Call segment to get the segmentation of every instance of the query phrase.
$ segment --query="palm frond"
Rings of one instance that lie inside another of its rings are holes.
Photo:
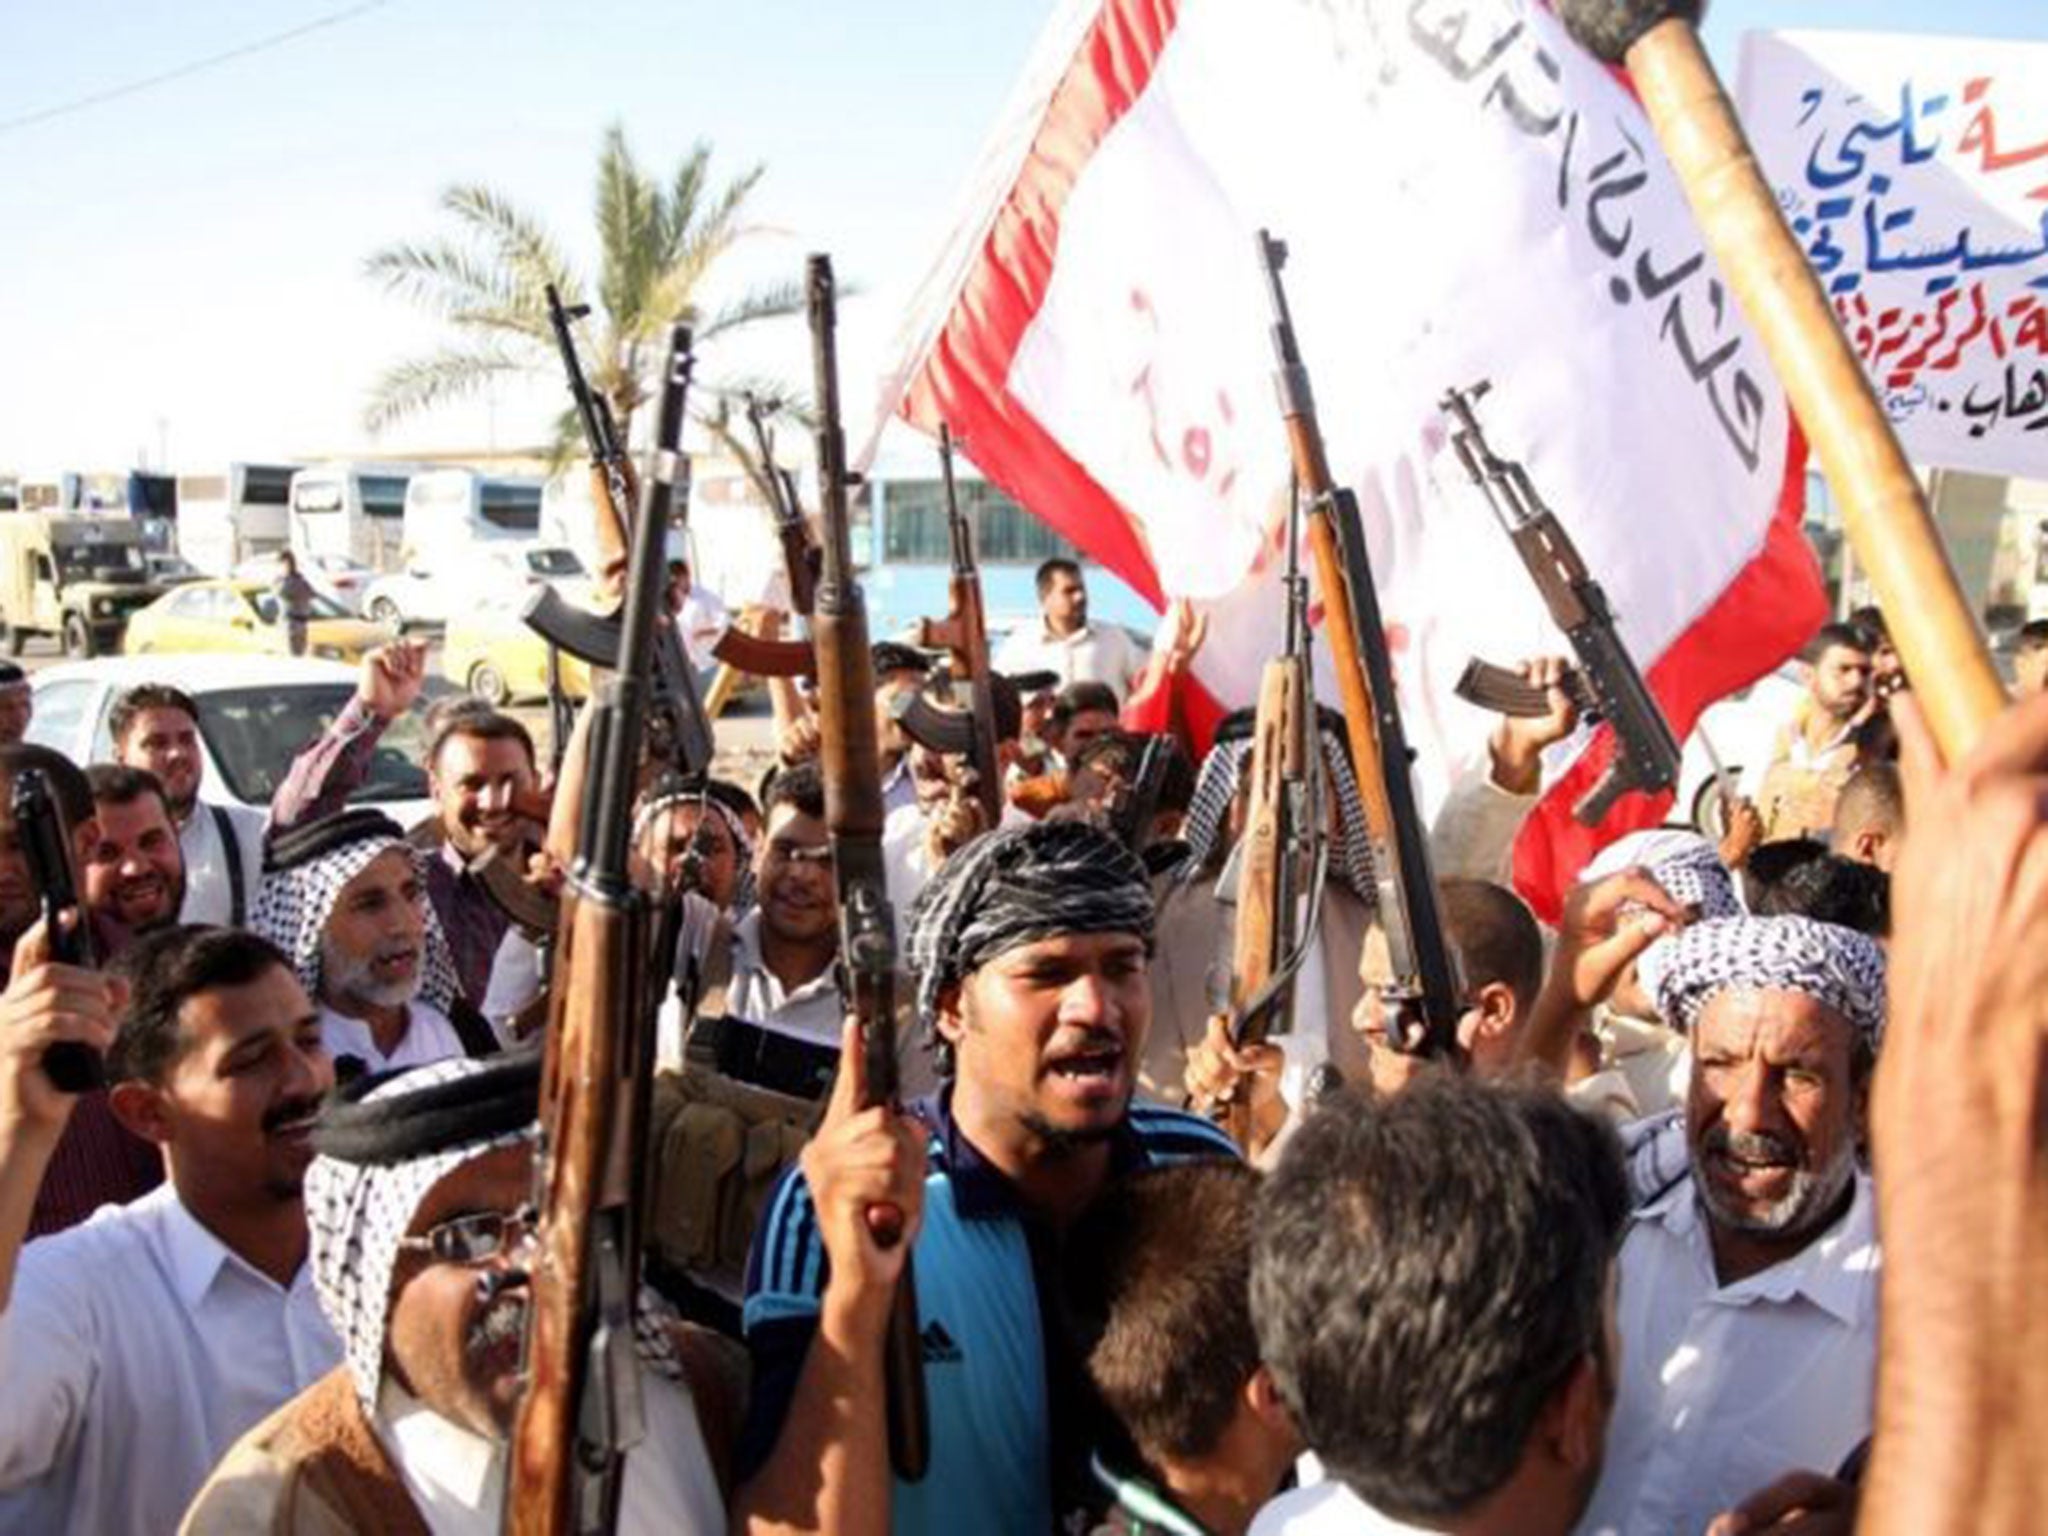
[[[505,270],[505,285],[517,308],[542,312],[545,286],[554,283],[568,303],[580,302],[581,287],[552,236],[540,221],[494,190],[478,182],[449,186],[442,194],[441,204],[493,252]]]
[[[407,417],[476,392],[495,374],[518,370],[521,365],[494,348],[480,351],[447,350],[395,364],[384,372],[373,385],[362,417],[366,430],[374,434]]]
[[[634,160],[620,125],[609,126],[600,155],[596,209],[601,254],[598,287],[600,301],[615,328],[637,330],[660,258],[654,247],[659,238],[660,194]]]
[[[791,281],[757,288],[722,306],[707,317],[701,317],[696,324],[695,337],[701,343],[713,339],[726,332],[763,321],[786,318],[804,313],[807,305],[806,291],[801,283]]]
[[[661,205],[662,218],[659,233],[659,259],[663,271],[673,264],[698,216],[698,208],[708,176],[711,147],[707,141],[699,140],[680,162]]]

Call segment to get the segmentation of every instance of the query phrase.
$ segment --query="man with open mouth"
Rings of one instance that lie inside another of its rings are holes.
[[[325,1111],[314,1135],[319,1154],[306,1177],[313,1271],[321,1305],[344,1341],[346,1362],[254,1428],[233,1448],[191,1505],[185,1532],[356,1530],[402,1535],[502,1530],[508,1444],[523,1384],[520,1366],[537,1217],[530,1205],[538,1127],[540,1056],[529,1051],[484,1062],[453,1058],[346,1091]],[[707,1399],[723,1378],[714,1347],[644,1293],[636,1327],[646,1435],[627,1455],[616,1531],[710,1536],[724,1529],[723,1500],[700,1419],[717,1429],[730,1410]]]
[[[312,1005],[282,954],[258,937],[236,929],[176,928],[137,940],[115,976],[49,962],[40,928],[16,947],[13,975],[0,1001],[0,1400],[0,1530],[154,1536],[174,1529],[187,1502],[234,1439],[340,1360],[340,1342],[321,1314],[308,1265],[304,1191],[312,1121],[333,1078]],[[21,1245],[29,1203],[78,1099],[58,1091],[43,1072],[45,1052],[60,1039],[107,1051],[108,1099],[123,1125],[161,1149],[169,1178],[160,1188],[126,1205],[104,1207],[80,1226]]]
[[[1872,1187],[1859,1155],[1886,1000],[1885,958],[1874,940],[1851,930],[1799,917],[1740,917],[1699,922],[1647,949],[1637,968],[1663,1019],[1690,1039],[1693,1066],[1684,1111],[1642,1122],[1627,1133],[1637,1208],[1620,1259],[1621,1377],[1601,1482],[1580,1533],[1644,1533],[1703,1529],[1716,1515],[1794,1468],[1834,1471],[1872,1431],[1880,1266]]]
[[[736,1501],[753,1522],[830,1528],[835,1511],[887,1512],[897,1532],[956,1530],[1046,1532],[1107,1503],[1088,1467],[1098,1414],[1055,1299],[1064,1233],[1109,1182],[1137,1168],[1235,1152],[1208,1121],[1131,1101],[1151,1016],[1153,906],[1146,869],[1113,835],[1081,822],[1041,822],[995,831],[951,857],[919,900],[908,947],[920,1021],[938,1055],[941,1089],[902,1116],[883,1110],[829,1116],[771,1202],[751,1255],[744,1320],[755,1373]],[[889,1200],[910,1213],[922,1174],[922,1216],[911,1240],[931,1435],[932,1465],[919,1483],[892,1481],[876,1413],[854,1422],[832,1406],[847,1382],[878,1372],[899,1257],[876,1247],[862,1214],[867,1206]]]
[[[94,836],[84,844],[83,895],[105,955],[118,955],[135,937],[176,924],[184,897],[185,877],[178,833],[160,782],[149,771],[115,764],[97,764],[86,770],[94,805]]]
[[[344,812],[273,836],[266,857],[266,872],[255,903],[253,927],[286,953],[320,1008],[320,1024],[331,1055],[373,1072],[418,1065],[456,1055],[488,1056],[499,1047],[496,1035],[458,990],[453,962],[425,884],[428,855],[407,841],[397,823],[374,809]]]

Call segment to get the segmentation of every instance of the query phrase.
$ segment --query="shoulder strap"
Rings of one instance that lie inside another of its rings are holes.
[[[724,1017],[728,1011],[728,997],[733,977],[733,951],[735,936],[731,918],[722,912],[711,925],[701,955],[691,958],[677,976],[678,990],[690,1016],[697,1017]]]
[[[484,1015],[463,996],[458,995],[451,999],[446,1012],[466,1055],[474,1060],[496,1055],[502,1049],[497,1035]]]
[[[234,821],[224,806],[208,803],[207,808],[223,847],[223,855],[230,887],[230,926],[239,928],[245,925],[246,911],[246,873],[243,861],[243,851]]]

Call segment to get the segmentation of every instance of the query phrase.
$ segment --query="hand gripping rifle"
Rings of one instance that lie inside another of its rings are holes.
[[[1650,689],[1618,633],[1604,592],[1554,513],[1542,501],[1522,463],[1497,456],[1486,441],[1474,408],[1491,386],[1483,380],[1468,390],[1447,389],[1440,406],[1453,420],[1452,444],[1468,473],[1483,493],[1534,581],[1552,617],[1572,647],[1580,665],[1568,675],[1567,690],[1589,720],[1605,719],[1614,729],[1614,756],[1606,775],[1574,808],[1575,818],[1586,826],[1599,825],[1619,796],[1632,791],[1655,793],[1675,787],[1680,769],[1680,747]],[[1469,701],[1507,715],[1536,716],[1548,712],[1543,694],[1509,670],[1475,660],[1468,666],[1455,691]]]
[[[628,551],[627,516],[638,503],[630,465],[607,402],[587,385],[569,322],[588,311],[584,305],[565,309],[552,285],[548,290],[550,313],[569,388],[582,421],[592,460],[592,489],[598,549],[607,565],[613,550]],[[708,770],[714,746],[698,689],[697,680],[672,622],[660,622],[653,629],[653,685],[644,705],[654,755],[684,773]],[[525,622],[548,643],[593,665],[615,671],[623,668],[625,610],[606,617],[569,605],[552,586],[542,585],[521,612]],[[648,557],[665,576],[667,530],[680,486],[688,487],[687,463],[680,457],[681,417],[677,419],[674,438],[662,437],[673,460],[672,477],[662,482],[657,510],[661,519]],[[659,593],[651,616],[666,604]],[[661,409],[665,412],[670,400],[665,386]],[[677,409],[681,410],[681,388],[676,391]]]
[[[976,796],[983,812],[985,829],[992,831],[1000,824],[1004,800],[1001,765],[998,756],[999,736],[996,684],[991,672],[983,596],[974,548],[972,527],[957,498],[950,429],[942,423],[939,430],[939,450],[952,560],[949,582],[950,612],[944,621],[920,620],[917,644],[927,649],[944,649],[951,653],[955,677],[967,680],[967,709],[943,710],[921,692],[904,699],[895,716],[907,734],[928,748],[964,757],[976,774]]]
[[[1307,579],[1299,569],[1299,496],[1290,498],[1286,578],[1287,622],[1285,651],[1264,667],[1256,709],[1246,823],[1240,844],[1232,947],[1230,1036],[1235,1047],[1242,1049],[1292,1029],[1293,983],[1318,930],[1330,840],[1321,827],[1323,807],[1320,743],[1313,687]],[[1249,1153],[1255,1138],[1248,1097],[1229,1093],[1218,1106],[1225,1130]]]
[[[91,968],[99,963],[72,872],[70,830],[45,775],[40,769],[22,768],[15,777],[10,806],[30,885],[36,894],[50,958],[55,963]],[[105,1085],[104,1061],[98,1052],[83,1041],[65,1040],[48,1045],[42,1059],[43,1074],[60,1092],[77,1095]],[[67,930],[60,921],[67,909],[75,915],[74,925]]]
[[[875,688],[864,598],[853,572],[847,470],[839,412],[835,341],[835,287],[829,256],[812,254],[807,263],[807,303],[813,346],[823,558],[812,625],[819,666],[820,752],[839,906],[841,990],[861,1027],[870,1104],[894,1104],[898,1089],[895,1031],[896,939],[882,856],[883,801],[874,702]],[[895,1294],[886,1343],[887,1413],[891,1464],[898,1478],[915,1482],[923,1476],[929,1461],[929,1435],[913,1269],[906,1263]],[[901,1212],[878,1205],[867,1212],[870,1231],[884,1248],[903,1240]]]
[[[515,1536],[609,1533],[615,1526],[625,1454],[645,1434],[633,1316],[639,1280],[641,1180],[654,1042],[644,980],[649,964],[649,903],[629,880],[628,841],[641,761],[656,697],[657,616],[665,600],[665,528],[675,480],[683,472],[680,448],[691,361],[689,329],[676,326],[668,347],[653,467],[631,540],[618,669],[600,695],[589,734],[590,773],[574,858],[564,893],[543,1073],[535,1203],[541,1212],[524,1357],[524,1387],[512,1435],[505,1521]]]
[[[1371,839],[1377,894],[1377,918],[1387,942],[1392,975],[1385,989],[1387,1039],[1396,1049],[1423,1054],[1444,1054],[1454,1045],[1458,997],[1456,972],[1443,929],[1427,842],[1411,779],[1412,756],[1400,716],[1393,674],[1356,497],[1333,480],[1281,278],[1287,247],[1262,229],[1257,236],[1273,312],[1272,336],[1277,357],[1275,381],[1297,480],[1306,500],[1310,537],[1350,748]]]

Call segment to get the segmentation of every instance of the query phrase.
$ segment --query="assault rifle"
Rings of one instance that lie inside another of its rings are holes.
[[[895,1022],[897,947],[881,845],[884,815],[874,699],[875,687],[864,597],[855,577],[851,550],[848,472],[839,413],[836,359],[836,294],[829,256],[811,255],[807,265],[807,308],[812,339],[818,422],[816,432],[823,558],[812,623],[819,669],[820,754],[839,906],[841,991],[861,1028],[869,1104],[895,1104],[898,1094]],[[921,1479],[929,1461],[929,1433],[913,1272],[907,1261],[895,1294],[886,1343],[888,1433],[892,1468],[906,1482]],[[903,1239],[902,1214],[892,1207],[875,1206],[866,1213],[875,1241],[889,1248]]]
[[[592,488],[597,547],[601,552],[629,550],[627,518],[636,504],[633,476],[607,402],[587,385],[569,322],[588,311],[586,306],[564,307],[552,285],[548,290],[551,321],[592,458]],[[646,701],[647,726],[655,755],[683,772],[707,771],[714,746],[694,673],[672,622],[656,623],[653,641],[653,685]],[[541,585],[522,609],[524,622],[550,644],[594,666],[616,671],[624,666],[624,610],[605,617],[568,604],[552,586]],[[673,462],[659,487],[658,527],[647,556],[665,577],[649,619],[665,605],[666,541],[680,483],[687,488],[688,464],[671,448]]]
[[[1454,1046],[1459,988],[1439,909],[1426,832],[1414,794],[1409,748],[1398,705],[1394,677],[1356,497],[1333,480],[1281,277],[1287,247],[1262,229],[1257,237],[1273,313],[1272,336],[1277,358],[1275,382],[1300,492],[1305,496],[1311,543],[1352,759],[1358,779],[1373,853],[1378,919],[1388,946],[1391,976],[1385,988],[1387,1039],[1396,1049],[1421,1054],[1444,1054]]]
[[[70,829],[42,770],[24,767],[15,776],[10,805],[30,887],[36,894],[51,961],[90,969],[99,963],[72,873]],[[57,1090],[74,1096],[105,1085],[104,1061],[98,1052],[80,1040],[52,1042],[42,1057],[43,1073]],[[74,914],[75,924],[67,930],[60,921],[66,910]]]
[[[1240,845],[1232,950],[1230,1033],[1234,1047],[1242,1049],[1292,1029],[1293,983],[1317,931],[1327,874],[1329,839],[1321,827],[1322,812],[1320,738],[1313,688],[1307,578],[1299,568],[1300,500],[1290,497],[1285,585],[1287,606],[1286,649],[1264,667],[1256,710],[1246,822]],[[1249,1153],[1255,1134],[1248,1097],[1232,1093],[1218,1105],[1226,1131]]]
[[[1143,855],[1149,843],[1172,753],[1171,739],[1163,735],[1149,734],[1144,739],[1144,744],[1127,782],[1120,787],[1110,815],[1110,831],[1134,854]]]
[[[794,476],[775,461],[773,442],[759,398],[750,392],[744,396],[745,410],[771,496],[776,536],[782,552],[790,592],[792,613],[808,618],[813,612],[821,551],[813,544],[803,516]]]
[[[1004,795],[998,745],[1000,739],[997,686],[990,667],[983,595],[975,556],[972,528],[957,498],[950,429],[940,424],[939,447],[952,562],[949,584],[949,615],[942,621],[920,620],[917,644],[927,649],[944,649],[951,654],[955,678],[966,680],[967,709],[942,710],[921,692],[906,697],[897,708],[896,719],[908,735],[928,748],[963,757],[976,773],[976,793],[987,830],[993,831],[1001,820]]]
[[[1455,422],[1451,440],[1459,458],[1509,536],[1555,622],[1570,643],[1580,664],[1567,675],[1566,690],[1588,721],[1606,720],[1613,728],[1616,748],[1606,775],[1574,807],[1575,818],[1586,826],[1598,825],[1623,793],[1657,793],[1676,786],[1681,764],[1680,745],[1618,632],[1604,592],[1556,516],[1542,501],[1522,463],[1498,456],[1486,441],[1474,408],[1491,386],[1483,380],[1468,390],[1447,389],[1440,406]],[[1509,670],[1473,660],[1455,690],[1467,700],[1500,713],[1531,717],[1548,712],[1544,695]]]
[[[689,329],[677,325],[668,345],[653,466],[630,541],[618,669],[599,696],[589,732],[589,767],[575,854],[564,889],[543,1071],[534,1203],[541,1212],[523,1362],[524,1385],[511,1440],[504,1521],[515,1536],[610,1533],[615,1527],[625,1455],[645,1434],[634,1320],[639,1279],[641,1183],[654,1041],[645,979],[651,962],[648,901],[629,878],[628,838],[648,728],[657,697],[657,616],[664,603],[666,524],[680,457],[685,395],[692,367]]]

